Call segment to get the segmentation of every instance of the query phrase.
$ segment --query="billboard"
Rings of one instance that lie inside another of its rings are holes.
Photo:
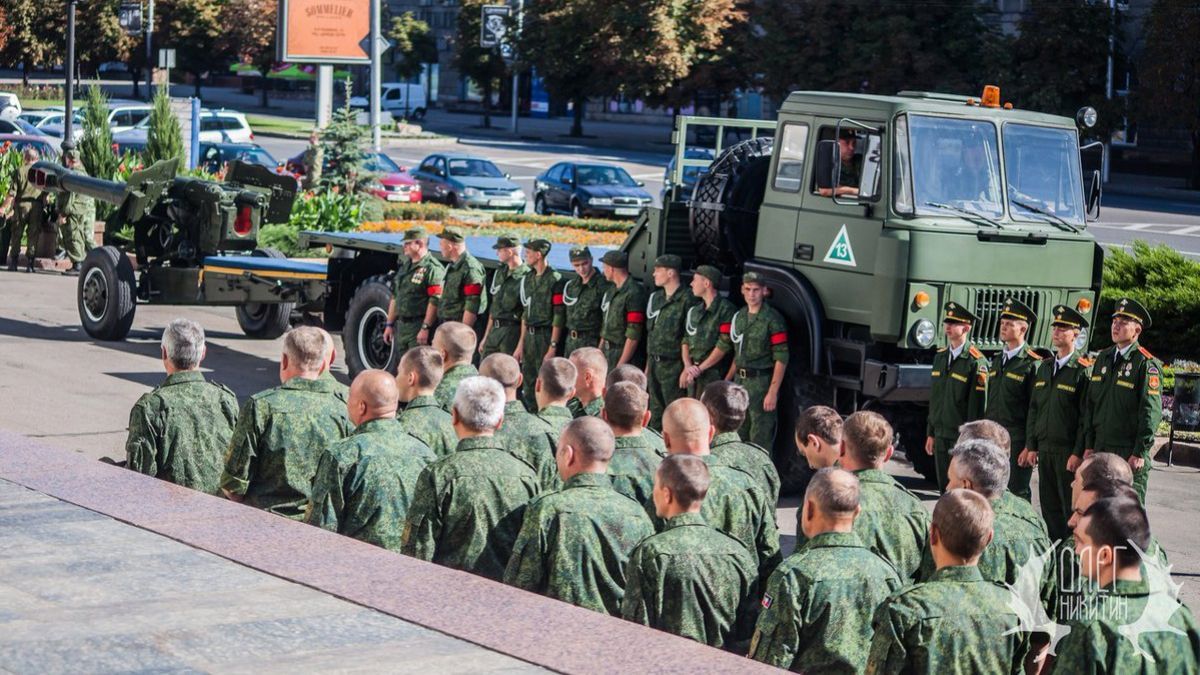
[[[277,35],[277,60],[292,63],[343,64],[366,64],[370,62],[369,44],[371,11],[370,0],[281,0],[279,4],[279,29]]]

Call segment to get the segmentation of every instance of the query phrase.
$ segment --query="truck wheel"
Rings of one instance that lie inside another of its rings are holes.
[[[88,253],[82,264],[77,287],[77,301],[80,320],[88,335],[98,340],[113,341],[124,340],[131,328],[136,309],[135,278],[133,268],[125,254],[114,246],[103,246]]]
[[[795,424],[800,412],[813,405],[825,405],[836,408],[835,391],[830,379],[822,376],[798,373],[792,370],[785,381],[789,384],[782,393],[778,408],[779,413],[774,452],[775,463],[781,478],[781,494],[789,495],[802,493],[813,473],[805,458],[795,444],[794,437]]]
[[[347,308],[343,333],[346,365],[352,378],[363,370],[374,369],[394,370],[393,346],[384,342],[383,336],[387,323],[387,309],[392,297],[392,291],[385,275],[375,275],[363,281],[355,291]]]
[[[689,212],[689,222],[691,237],[696,246],[699,262],[713,264],[727,269],[746,260],[753,255],[759,210],[765,191],[773,143],[773,138],[754,138],[729,146],[713,163],[709,172],[700,178],[695,187],[692,199],[694,203]]]
[[[279,303],[245,303],[236,307],[235,313],[239,324],[246,336],[259,339],[274,339],[283,335],[289,327],[294,304],[289,302]],[[279,259],[287,258],[283,253],[275,249],[256,249],[252,256]]]
[[[426,115],[426,108],[420,107],[414,110],[412,114],[412,119],[419,121],[424,119]]]

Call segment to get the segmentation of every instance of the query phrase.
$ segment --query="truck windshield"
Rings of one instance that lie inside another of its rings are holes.
[[[917,214],[945,216],[954,211],[982,216],[990,220],[1003,215],[997,131],[991,122],[912,115],[907,119],[912,172],[913,199]]]
[[[1013,220],[1043,222],[1080,226],[1084,224],[1083,190],[1077,140],[1073,130],[1009,123],[1003,127],[1005,169],[1008,182],[1008,197]]]

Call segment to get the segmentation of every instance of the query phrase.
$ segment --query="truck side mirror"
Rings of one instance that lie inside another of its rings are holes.
[[[1099,217],[1100,201],[1102,190],[1102,171],[1104,159],[1104,145],[1099,141],[1093,141],[1080,148],[1080,161],[1083,181],[1087,186],[1087,192],[1085,198],[1085,214],[1087,218],[1094,220]]]
[[[1102,193],[1102,188],[1101,173],[1099,169],[1093,171],[1087,194],[1085,215],[1089,219],[1094,220],[1098,219],[1100,212],[1100,204]]]
[[[837,172],[840,167],[840,152],[836,140],[822,140],[817,143],[815,162],[815,180],[818,190],[833,190],[836,184]]]

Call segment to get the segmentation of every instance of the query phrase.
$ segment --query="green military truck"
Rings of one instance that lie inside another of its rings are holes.
[[[801,472],[790,432],[797,412],[807,405],[827,404],[844,413],[873,408],[890,418],[898,432],[898,443],[921,472],[932,476],[932,459],[922,453],[934,350],[943,344],[942,304],[956,300],[981,318],[971,336],[984,351],[999,349],[999,314],[1004,298],[1015,295],[1038,313],[1028,339],[1031,345],[1049,345],[1049,314],[1056,303],[1074,307],[1090,318],[1100,290],[1103,252],[1085,226],[1099,206],[1099,172],[1083,173],[1078,127],[1094,124],[1095,110],[1080,110],[1079,121],[1000,105],[999,91],[990,86],[980,100],[919,91],[887,96],[800,91],[789,95],[774,122],[680,117],[676,125],[674,185],[680,185],[685,167],[710,165],[708,161],[686,159],[685,150],[698,128],[716,142],[716,158],[689,195],[677,195],[643,217],[622,247],[631,254],[631,272],[649,285],[653,259],[664,253],[680,254],[688,265],[715,264],[725,271],[728,295],[740,302],[740,274],[753,269],[770,281],[771,301],[789,321],[790,360],[774,454],[785,474]],[[744,139],[721,147],[729,137]]]

